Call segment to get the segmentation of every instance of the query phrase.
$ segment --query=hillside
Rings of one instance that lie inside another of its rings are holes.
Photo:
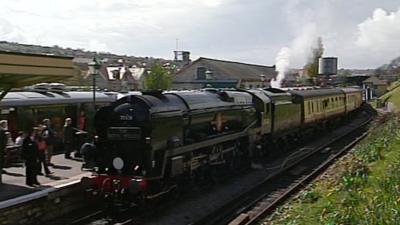
[[[394,59],[388,64],[385,64],[377,68],[376,71],[377,74],[399,74],[400,72],[400,57],[398,57]]]
[[[36,45],[21,44],[12,42],[0,41],[0,51],[19,52],[23,53],[38,54],[47,54],[61,56],[68,56],[77,58],[90,59],[94,58],[95,56],[99,58],[107,61],[107,64],[117,64],[122,58],[128,65],[143,65],[150,66],[158,62],[162,64],[167,62],[171,62],[171,60],[161,59],[163,58],[143,57],[131,56],[123,55],[119,55],[110,53],[89,51],[82,49],[78,49],[64,48],[57,46],[51,46],[53,47]]]
[[[44,54],[60,56],[65,56],[74,57],[73,61],[75,66],[82,72],[77,74],[74,77],[58,81],[70,86],[92,86],[92,80],[85,80],[82,74],[86,74],[87,67],[87,63],[93,60],[94,56],[102,61],[104,65],[111,66],[121,66],[122,62],[128,66],[136,66],[140,67],[151,68],[154,64],[158,63],[163,65],[168,62],[171,66],[176,63],[171,60],[168,60],[160,58],[146,57],[129,56],[125,55],[120,55],[109,53],[101,52],[87,51],[83,49],[79,49],[63,48],[58,46],[54,46],[50,47],[46,46],[33,45],[14,43],[12,42],[0,41],[0,51],[13,52],[25,53],[32,54]]]
[[[400,110],[400,81],[398,81],[393,83],[392,83],[388,89],[389,89],[389,92],[379,98],[383,101],[381,102],[388,102],[394,105],[397,110],[395,110],[396,112],[399,108]]]
[[[342,159],[334,165],[322,176],[317,181],[310,185],[289,202],[277,209],[273,216],[265,220],[262,224],[302,224],[306,225],[335,224],[362,224],[366,225],[387,224],[399,224],[400,218],[399,210],[400,208],[400,175],[398,171],[400,170],[400,130],[398,129],[400,122],[398,117],[392,117],[385,124],[377,123],[371,128],[371,132],[365,140]]]

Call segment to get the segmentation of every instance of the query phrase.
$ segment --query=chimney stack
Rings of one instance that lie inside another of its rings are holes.
[[[190,63],[191,62],[190,57],[190,52],[188,51],[174,51],[174,60],[175,62],[179,62],[183,64],[184,65],[186,65]]]

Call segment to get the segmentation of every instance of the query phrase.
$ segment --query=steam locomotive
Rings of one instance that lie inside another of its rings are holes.
[[[361,106],[363,101],[362,90],[354,88],[311,89],[286,90],[269,88],[270,89],[238,90],[221,90],[209,89],[198,91],[147,92],[140,95],[131,95],[123,97],[110,105],[100,109],[95,115],[95,126],[98,137],[95,142],[95,149],[85,152],[85,159],[95,167],[96,177],[82,179],[82,183],[96,193],[115,199],[122,199],[132,202],[137,202],[156,198],[190,181],[204,181],[210,171],[221,168],[230,169],[240,168],[244,164],[248,164],[258,156],[271,157],[283,149],[271,147],[273,143],[283,146],[290,138],[300,138],[305,130],[323,127],[344,117]]]

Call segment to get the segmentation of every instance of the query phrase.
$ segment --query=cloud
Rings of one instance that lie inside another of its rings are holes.
[[[22,30],[17,26],[4,19],[0,19],[0,40],[4,40],[14,42],[23,42],[27,41],[27,39],[24,34]]]
[[[317,36],[322,36],[324,48],[327,56],[338,56],[342,67],[367,67],[385,63],[396,54],[394,46],[399,46],[398,23],[399,12],[395,12],[399,6],[398,0],[367,1],[363,0],[328,0],[324,1],[308,0],[288,0],[283,2],[279,0],[189,0],[108,0],[39,0],[35,1],[25,0],[0,0],[0,39],[24,43],[90,49],[98,51],[107,51],[118,54],[172,58],[176,38],[180,39],[180,46],[192,52],[193,58],[203,56],[252,63],[272,65],[280,49],[285,46],[291,49],[290,66],[300,68],[306,63],[310,49]],[[378,7],[383,8],[372,15],[372,11]]]
[[[88,46],[88,50],[90,50],[100,52],[107,52],[109,51],[109,47],[108,49],[107,44],[101,42],[95,39],[94,40],[90,40]]]
[[[356,42],[357,46],[375,51],[382,52],[387,52],[398,53],[398,46],[400,46],[400,9],[395,12],[388,12],[380,8],[374,9],[373,15],[362,22],[358,26],[358,36]]]

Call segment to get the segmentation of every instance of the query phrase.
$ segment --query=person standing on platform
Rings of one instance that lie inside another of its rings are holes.
[[[2,182],[2,177],[3,165],[5,150],[5,148],[7,144],[7,134],[6,136],[7,128],[8,124],[6,120],[1,120],[0,123],[0,185]]]
[[[46,153],[47,145],[45,140],[42,136],[43,130],[39,130],[39,132],[37,136],[36,134],[35,140],[37,144],[38,148],[38,161],[39,159],[38,166],[38,175],[43,175],[42,170],[42,165],[43,165],[46,176],[48,176],[53,173],[48,169],[48,165],[46,161]],[[44,126],[40,127],[43,129]]]
[[[38,128],[33,128],[26,136],[23,141],[22,150],[22,156],[25,161],[26,175],[26,184],[29,186],[40,185],[40,184],[37,179],[37,175],[38,157],[39,153],[38,152],[38,146],[35,140],[35,138],[38,134]]]
[[[87,130],[86,129],[86,120],[85,111],[81,111],[80,114],[78,121],[78,128],[83,131]]]
[[[55,132],[52,127],[50,119],[46,119],[48,118],[44,119],[43,120],[43,127],[42,136],[44,139],[46,143],[46,161],[47,165],[52,165],[51,160],[51,158],[53,154],[55,139]]]
[[[72,127],[72,122],[71,118],[67,118],[65,119],[64,130],[63,129],[64,137],[63,139],[64,143],[64,154],[66,159],[71,159],[71,157],[70,155],[73,150],[74,144],[74,137],[76,130],[76,128]]]
[[[24,137],[24,134],[21,130],[20,132],[19,130],[18,135],[15,141],[15,145],[20,146],[22,146]]]

